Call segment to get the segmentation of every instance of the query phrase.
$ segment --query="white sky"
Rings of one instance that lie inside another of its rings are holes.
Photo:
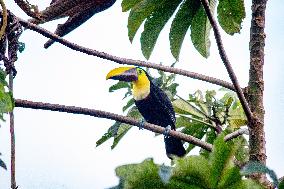
[[[165,155],[163,140],[150,132],[133,128],[123,139],[115,150],[110,150],[112,140],[95,149],[95,143],[106,131],[113,121],[86,116],[54,112],[15,108],[16,138],[16,168],[17,184],[24,189],[50,189],[103,188],[110,187],[119,183],[114,170],[120,164],[139,162],[148,157],[153,157],[156,163],[169,163]],[[23,99],[78,106],[104,110],[122,114],[122,99],[124,91],[112,93],[108,93],[108,89],[114,82],[105,80],[105,74],[118,64],[73,51],[59,44],[55,44],[47,50],[42,47],[47,38],[31,31],[25,31],[20,40],[27,44],[24,53],[20,54],[16,66],[18,74],[15,80],[14,97]],[[284,134],[282,124],[284,120],[284,114],[282,110],[284,103],[284,94],[283,79],[280,75],[283,69],[282,58],[284,39],[284,19],[281,14],[284,6],[280,0],[268,2],[266,31],[267,37],[265,51],[265,90],[267,161],[269,167],[275,170],[279,177],[284,175],[284,163],[283,159],[284,149]],[[106,52],[123,57],[144,60],[139,46],[139,35],[131,45],[127,36],[127,13],[121,13],[120,0],[115,5],[106,11],[95,16],[79,28],[65,37],[71,41],[87,47]],[[211,56],[207,60],[201,57],[192,46],[188,34],[177,67],[230,81],[220,59],[212,36]],[[249,39],[250,5],[246,3],[247,11],[247,16],[244,23],[242,33],[232,37],[222,33],[223,41],[229,57],[241,84],[244,88],[248,81],[249,55],[248,43]],[[169,25],[167,25],[161,36],[150,60],[157,63],[162,62],[168,65],[174,61],[169,51],[168,38]],[[184,96],[198,89],[218,89],[218,87],[188,78],[178,77],[178,82],[182,84],[178,89],[178,94]],[[10,142],[8,121],[0,129],[0,147],[1,157],[9,166]],[[8,189],[10,172],[0,170],[0,188]],[[7,7],[18,16],[27,18],[12,1],[6,1]],[[60,20],[45,24],[44,27],[54,32],[56,24],[64,22]],[[39,4],[40,10],[44,8],[49,2]],[[30,1],[35,4],[39,1]]]

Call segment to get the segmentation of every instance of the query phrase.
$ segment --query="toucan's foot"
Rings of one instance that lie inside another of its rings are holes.
[[[139,130],[143,130],[144,128],[144,126],[145,120],[142,118],[139,123],[139,127],[138,125],[139,129]]]
[[[165,138],[168,138],[169,137],[169,133],[171,129],[171,127],[169,124],[165,129],[165,131],[163,133]]]

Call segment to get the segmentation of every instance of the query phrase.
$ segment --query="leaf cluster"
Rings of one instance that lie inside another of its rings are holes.
[[[236,145],[233,141],[229,142],[224,142],[224,134],[222,134],[214,141],[213,150],[207,159],[203,155],[195,156],[190,156],[175,160],[176,163],[174,167],[170,167],[163,165],[158,165],[154,163],[152,159],[146,159],[141,163],[124,165],[116,168],[116,173],[120,180],[120,184],[116,188],[136,188],[141,189],[146,188],[177,189],[193,188],[194,189],[244,189],[259,189],[263,188],[262,186],[249,179],[243,178],[238,167],[234,166],[233,162],[233,158],[236,151]]]
[[[190,30],[191,41],[196,49],[202,56],[207,58],[209,56],[210,42],[210,36],[211,26],[203,7],[199,1],[193,0],[123,0],[121,5],[123,12],[130,11],[128,19],[128,32],[129,40],[132,42],[140,26],[144,24],[144,29],[140,36],[141,49],[143,54],[146,59],[149,59],[156,43],[160,33],[164,27],[169,22],[171,22],[169,37],[171,53],[178,60],[182,44],[184,40],[188,30]],[[245,11],[244,0],[219,0],[217,8],[217,16],[220,25],[225,32],[232,35],[241,31],[241,23],[245,16]],[[215,13],[217,0],[209,0],[211,12]]]
[[[195,137],[201,139],[205,138],[203,139],[207,142],[212,144],[216,138],[218,134],[222,132],[229,133],[247,124],[247,120],[241,105],[235,93],[229,91],[225,91],[225,93],[222,97],[218,99],[217,97],[216,91],[212,90],[210,91],[206,91],[205,96],[199,89],[194,93],[189,95],[187,100],[180,97],[172,102],[177,116],[176,127],[180,128],[181,132]],[[239,147],[237,150],[236,157],[240,162],[244,162],[248,161],[248,144],[246,139],[242,136],[240,136],[234,141],[238,141]],[[196,146],[189,144],[186,150],[189,153]],[[208,157],[209,153],[205,150],[201,149],[200,153],[207,157]]]

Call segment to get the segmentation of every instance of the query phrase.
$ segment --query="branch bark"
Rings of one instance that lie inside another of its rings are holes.
[[[11,151],[11,185],[11,189],[15,189],[17,188],[16,181],[16,172],[15,167],[16,163],[15,158],[16,160],[15,151],[15,137],[14,120],[14,115],[13,111],[9,113],[10,117],[10,133]],[[9,75],[9,90],[12,94],[13,92],[13,72],[10,72]]]
[[[98,110],[79,107],[54,104],[39,102],[35,102],[24,100],[19,99],[15,99],[15,107],[19,107],[35,109],[47,110],[54,111],[70,113],[87,115],[96,117],[110,119],[114,120],[139,127],[141,123],[140,124],[140,120],[136,120],[133,118],[120,115],[109,112]],[[168,134],[172,136],[198,146],[209,151],[213,150],[212,149],[212,145],[192,136],[188,135],[175,131],[171,130]],[[145,122],[144,127],[145,129],[158,133],[162,134],[164,133],[166,129],[160,126],[159,126]]]
[[[252,0],[252,8],[251,6],[252,14],[250,34],[250,63],[249,78],[248,91],[247,98],[250,105],[251,110],[254,116],[254,119],[249,121],[249,127],[250,135],[249,139],[250,151],[250,161],[258,161],[265,165],[266,163],[265,133],[264,130],[264,117],[263,96],[264,86],[263,73],[264,57],[265,35],[264,31],[265,25],[265,12],[267,0]],[[265,174],[256,174],[252,177],[258,180],[262,183],[266,183],[266,179]]]
[[[181,69],[171,67],[144,61],[136,60],[129,59],[115,56],[112,55],[104,52],[102,52],[81,46],[78,45],[70,42],[64,39],[41,27],[26,21],[22,19],[18,18],[23,27],[24,27],[39,33],[46,37],[51,39],[62,44],[67,47],[73,50],[97,57],[115,62],[121,64],[140,66],[157,69],[160,70],[181,75],[200,80],[204,81],[224,87],[234,91],[235,89],[233,85],[228,82],[215,78],[200,74],[188,71]]]
[[[204,8],[211,25],[213,29],[214,34],[219,52],[221,58],[226,68],[230,78],[232,82],[239,99],[243,107],[245,113],[249,121],[250,120],[252,119],[252,113],[248,104],[247,100],[246,100],[241,87],[240,86],[237,78],[234,72],[230,62],[227,56],[224,48],[219,30],[216,22],[211,12],[208,0],[201,0],[201,2]]]
[[[54,111],[70,113],[75,114],[89,115],[90,116],[109,119],[117,121],[135,126],[140,127],[140,120],[137,120],[133,118],[116,114],[109,112],[98,110],[79,107],[55,104],[39,102],[35,102],[26,100],[19,99],[15,99],[15,107],[20,107],[24,108],[37,109]],[[206,150],[211,151],[212,151],[212,145],[192,136],[184,134],[180,132],[171,130],[168,134],[174,137],[185,141],[200,147]],[[151,131],[162,134],[165,132],[165,128],[157,125],[152,124],[145,122],[144,124],[144,128]],[[246,129],[241,129],[236,131],[225,136],[225,141],[228,141],[241,135],[246,133]]]

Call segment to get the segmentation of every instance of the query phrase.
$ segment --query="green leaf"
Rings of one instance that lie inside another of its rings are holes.
[[[155,164],[154,163],[152,159],[147,159],[142,162],[142,163],[138,164],[134,164],[124,165],[119,167],[115,169],[117,176],[124,180],[124,184],[123,188],[129,188],[127,189],[135,188],[139,189],[154,188],[164,188],[164,184],[161,180],[158,174],[159,167]]]
[[[6,165],[2,159],[0,159],[0,167],[1,167],[6,170],[7,170],[7,166]]]
[[[280,181],[280,182],[278,186],[279,189],[284,189],[284,179],[283,179],[281,180]]]
[[[123,108],[123,113],[125,111],[133,105],[135,101],[134,100],[132,97]]]
[[[199,9],[193,18],[191,26],[191,39],[195,48],[203,57],[208,58],[210,53],[209,51],[211,43],[209,38],[210,36],[210,31],[212,27],[211,26],[204,9],[205,8],[201,7]],[[216,0],[211,0],[210,3],[210,8],[213,13],[215,9]]]
[[[118,129],[121,124],[120,122],[115,122],[108,130],[96,143],[96,147],[97,147],[105,142],[116,135],[118,131]]]
[[[241,24],[243,20],[245,17],[245,11],[244,0],[219,0],[219,3],[217,8],[218,18],[220,25],[226,33],[232,35],[235,33],[239,33],[241,29]]]
[[[208,161],[207,159],[206,159],[202,156],[189,156],[184,158],[176,160],[176,166],[174,170],[173,169],[173,174],[172,178],[174,179],[178,179],[184,182],[195,184],[200,187],[203,188],[210,188],[211,185],[212,187],[212,181],[211,181],[209,176],[211,173],[211,166]]]
[[[119,142],[132,127],[132,126],[128,124],[122,123],[119,127],[117,133],[114,137],[114,139],[113,143],[111,147],[111,149],[114,149],[117,145]],[[138,110],[136,106],[135,106],[131,108],[127,114],[127,116],[133,117],[133,118],[137,119],[141,119],[142,117]]]
[[[144,0],[123,0],[121,5],[123,13],[124,12],[125,12],[129,10],[134,7],[134,6]]]
[[[218,187],[216,188],[228,188],[236,183],[240,182],[242,179],[242,177],[240,173],[240,169],[239,168],[234,166],[235,167],[233,167],[226,169],[225,170],[218,184]]]
[[[210,128],[209,130],[208,128],[206,135],[205,142],[212,144],[213,144],[217,137],[217,135],[214,129]],[[200,155],[202,155],[207,158],[209,158],[210,154],[211,154],[210,152],[206,150],[201,148],[200,151]]]
[[[110,87],[109,90],[109,92],[113,92],[119,89],[125,88],[129,88],[130,87],[128,83],[126,82],[120,81]]]
[[[263,187],[259,184],[250,179],[246,179],[244,180],[244,179],[239,182],[236,182],[236,183],[232,185],[227,187],[226,189],[264,189],[264,187]]]
[[[185,127],[180,131],[185,134],[193,136],[201,140],[206,133],[206,131],[208,126],[202,123],[196,121],[192,121],[190,118],[183,116],[178,116],[176,120],[176,128]],[[192,144],[189,144],[186,150],[187,154],[188,153],[196,146]]]
[[[128,19],[128,32],[129,40],[132,42],[135,35],[140,26],[146,18],[150,16],[156,9],[160,7],[160,5],[166,0],[144,0],[136,4],[131,10]]]
[[[213,147],[212,153],[210,155],[210,159],[212,164],[211,177],[214,183],[212,188],[216,188],[218,183],[221,179],[222,181],[222,177],[226,171],[226,169],[231,168],[233,164],[233,162],[232,161],[235,150],[235,148],[232,142],[231,141],[227,142],[224,141],[224,133],[221,133],[214,142]]]
[[[189,103],[181,99],[177,99],[172,102],[174,108],[176,112],[182,114],[193,115],[197,117],[202,119],[205,118],[205,115],[201,113],[202,112],[195,107]]]
[[[241,171],[241,174],[244,175],[250,175],[254,173],[264,173],[269,175],[273,181],[273,183],[275,187],[278,186],[278,180],[276,175],[275,172],[264,165],[262,163],[254,161],[250,161],[245,165]]]
[[[233,140],[235,144],[236,142],[237,150],[236,148],[235,158],[241,163],[245,163],[249,161],[249,150],[248,143],[244,136],[240,136],[234,139]]]
[[[184,40],[184,38],[190,25],[191,25],[192,21],[193,18],[200,6],[200,1],[192,0],[185,0],[180,7],[172,22],[169,36],[171,52],[175,59],[179,60],[179,56],[182,44]]]
[[[146,59],[150,59],[149,58],[153,50],[159,35],[165,25],[170,18],[173,14],[179,4],[180,4],[181,0],[165,0],[164,2],[160,4],[159,8],[148,17],[144,25],[144,31],[142,32],[140,40],[141,44],[141,49],[143,54]]]

